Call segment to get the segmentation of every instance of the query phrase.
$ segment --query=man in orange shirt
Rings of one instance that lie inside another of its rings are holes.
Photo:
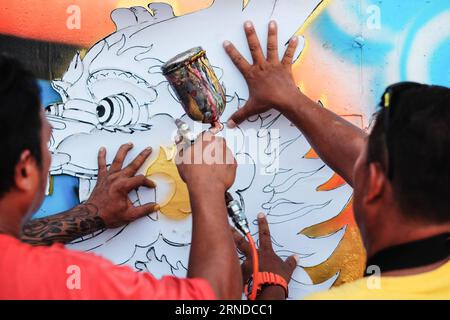
[[[105,227],[116,227],[159,209],[157,204],[152,203],[134,208],[127,195],[130,191],[141,186],[154,187],[154,183],[142,176],[134,176],[151,152],[149,149],[142,151],[132,163],[122,169],[124,159],[132,144],[123,145],[119,150],[111,166],[107,169],[105,157],[107,150],[101,149],[98,154],[99,178],[91,197],[84,203],[69,211],[52,217],[29,221],[30,216],[40,205],[43,199],[51,158],[47,145],[51,135],[51,127],[43,113],[39,100],[39,90],[33,76],[12,59],[0,57],[0,111],[2,159],[0,169],[0,275],[0,299],[232,299],[241,298],[242,279],[239,275],[239,264],[235,246],[229,228],[224,195],[235,179],[236,164],[223,139],[214,137],[206,132],[195,145],[177,154],[184,159],[190,159],[194,149],[213,151],[224,156],[224,161],[190,163],[186,161],[177,161],[179,172],[188,186],[193,214],[193,231],[187,279],[166,276],[159,280],[147,273],[135,273],[128,267],[115,266],[110,262],[94,255],[66,250],[60,243],[49,246],[33,246],[29,244],[49,244],[66,242]],[[201,190],[191,187],[195,185],[208,185],[208,196]],[[77,271],[79,278],[75,286],[71,281],[73,270]]]

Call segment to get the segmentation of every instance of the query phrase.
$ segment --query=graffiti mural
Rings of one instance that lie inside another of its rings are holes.
[[[450,86],[450,27],[450,3],[436,0],[390,1],[360,0],[330,0],[313,7],[305,24],[300,17],[286,28],[286,39],[295,32],[305,38],[305,48],[293,66],[298,85],[309,96],[363,128],[368,128],[379,97],[388,84],[404,79]],[[51,117],[56,131],[76,119],[74,115],[61,117],[56,107],[82,100],[87,111],[91,102],[97,104],[104,98],[114,96],[117,101],[131,101],[129,110],[145,101],[150,105],[132,130],[154,140],[169,134],[159,132],[157,123],[167,123],[167,129],[171,126],[167,118],[157,118],[158,99],[169,99],[161,88],[153,85],[147,86],[144,97],[139,97],[135,91],[103,93],[101,77],[112,79],[113,73],[93,76],[94,65],[100,66],[106,54],[116,54],[114,68],[130,64],[122,61],[139,58],[146,59],[149,68],[159,65],[170,57],[148,49],[150,43],[140,44],[139,53],[117,29],[127,28],[126,11],[143,19],[168,19],[214,9],[214,1],[164,1],[172,6],[154,3],[147,7],[148,1],[75,1],[80,10],[80,28],[73,28],[77,11],[68,0],[55,3],[54,9],[41,15],[57,17],[44,22],[31,18],[43,9],[30,1],[12,1],[2,5],[0,24],[0,51],[15,55],[27,64],[40,78],[43,106],[53,105]],[[260,182],[244,180],[235,190],[246,189],[260,194],[262,201],[258,203],[245,203],[252,220],[258,211],[266,211],[275,235],[291,230],[292,236],[284,242],[274,242],[277,252],[284,257],[294,252],[300,253],[300,264],[296,271],[291,292],[296,297],[358,278],[362,275],[365,257],[359,234],[352,215],[351,189],[320,160],[301,135],[291,129],[280,132],[287,151],[280,153],[280,166],[288,170]],[[111,239],[140,245],[123,249],[124,257],[112,257],[115,263],[132,265],[136,270],[154,272],[158,275],[171,273],[181,275],[185,272],[188,240],[168,236],[174,222],[164,214],[148,217],[147,223],[130,224],[127,231],[102,231],[89,239],[82,239],[72,244],[72,248],[97,252],[109,256],[103,244]],[[54,162],[51,193],[34,217],[40,217],[66,210],[87,197],[95,176],[95,167],[80,172],[67,165],[80,167],[80,163],[68,161],[63,157],[54,157],[61,162]],[[236,84],[226,86],[229,97],[229,112],[245,99],[244,83],[227,80],[229,70],[218,63],[223,82]],[[269,114],[267,118],[254,119],[249,125],[263,129],[272,127],[289,128],[289,124],[275,114]],[[94,94],[81,97],[77,88],[78,72],[83,76],[88,69]],[[56,154],[69,154],[73,160],[77,156],[68,142],[64,147],[57,140],[69,135],[61,129],[52,151]],[[166,149],[159,149],[157,145],[170,145],[170,141],[160,142],[152,148],[157,151],[151,160],[160,163],[169,157]],[[96,119],[84,128],[77,124],[73,127],[76,133],[90,132],[99,126]],[[145,241],[129,238],[144,228],[153,232]],[[237,2],[241,13],[252,12],[252,1]],[[189,231],[188,217],[177,222],[180,233]],[[288,162],[287,154],[299,154],[298,163]],[[53,85],[59,94],[53,91],[50,80],[61,79]],[[126,141],[127,129],[119,132]],[[42,28],[32,28],[33,23],[41,24]],[[92,152],[100,146],[93,142]],[[86,70],[77,70],[76,66],[85,66]],[[136,84],[141,80],[149,81],[145,78],[136,78]],[[105,125],[102,134],[110,132]],[[154,39],[155,49],[160,41]],[[72,144],[81,143],[77,138]],[[155,221],[161,222],[155,229]],[[41,48],[47,48],[43,54]]]

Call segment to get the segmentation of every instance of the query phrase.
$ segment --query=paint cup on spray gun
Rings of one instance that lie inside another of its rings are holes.
[[[220,131],[222,127],[219,120],[226,106],[226,99],[224,91],[215,73],[206,56],[206,52],[200,47],[196,47],[177,55],[165,63],[161,68],[164,75],[173,89],[178,99],[182,105],[186,113],[192,120],[204,123],[209,123],[213,129]]]

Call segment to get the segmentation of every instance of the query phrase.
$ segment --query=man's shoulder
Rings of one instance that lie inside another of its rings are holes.
[[[0,289],[0,299],[168,299],[173,300],[184,299],[215,299],[215,294],[209,283],[203,279],[191,279],[168,276],[158,279],[146,272],[135,272],[128,266],[119,266],[104,258],[93,254],[74,251],[66,249],[62,244],[49,246],[32,246],[9,236],[0,235],[0,281],[2,285]],[[27,288],[26,292],[21,288]]]
[[[11,259],[11,258],[18,262],[23,259],[31,260],[43,258],[43,262],[49,263],[53,259],[72,259],[85,261],[95,260],[97,264],[102,261],[109,262],[105,259],[92,253],[87,253],[76,251],[66,249],[64,245],[60,243],[56,243],[49,246],[35,246],[21,241],[13,237],[5,235],[0,235],[0,249],[3,253],[3,258]]]

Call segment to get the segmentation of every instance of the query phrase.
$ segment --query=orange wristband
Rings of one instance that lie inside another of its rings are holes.
[[[286,280],[281,276],[277,274],[270,272],[258,272],[250,278],[248,283],[245,286],[244,291],[246,295],[249,300],[255,300],[257,295],[261,292],[263,286],[273,286],[277,285],[283,287],[287,299],[288,295],[288,288]]]

